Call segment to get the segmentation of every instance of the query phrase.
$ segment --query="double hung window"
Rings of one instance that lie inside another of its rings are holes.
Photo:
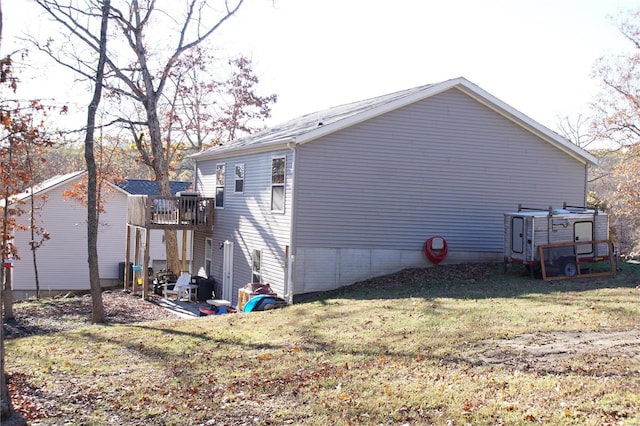
[[[252,283],[260,283],[262,279],[261,270],[261,250],[254,249],[252,255]]]
[[[210,238],[206,238],[205,241],[205,272],[207,275],[207,277],[211,275],[212,256],[213,250],[213,246],[212,239]]]
[[[225,164],[216,164],[216,177],[215,181],[216,185],[215,190],[215,208],[223,208],[224,206],[225,177],[225,173],[226,169]]]
[[[237,164],[239,165],[235,165],[235,193],[243,193],[244,191],[245,168],[245,164]]]
[[[272,158],[271,194],[271,211],[278,212],[284,212],[285,206],[285,183],[286,157]]]

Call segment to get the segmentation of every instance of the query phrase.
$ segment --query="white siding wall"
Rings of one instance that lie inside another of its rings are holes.
[[[53,189],[47,193],[48,198],[42,208],[37,222],[50,233],[50,237],[37,252],[39,278],[41,291],[78,290],[86,290],[90,289],[87,255],[86,207],[80,205],[75,201],[63,199],[62,193],[71,187],[64,186]],[[118,263],[124,261],[124,251],[126,231],[126,195],[118,192],[109,193],[105,206],[106,211],[100,215],[100,224],[98,240],[99,268],[101,279],[118,279]],[[30,231],[17,231],[15,237],[21,259],[16,261],[13,273],[13,290],[22,291],[23,295],[35,290],[34,270],[29,245]],[[22,215],[18,220],[23,224],[28,224],[28,215]]]
[[[225,163],[226,169],[224,208],[215,208],[214,215],[213,248],[213,262],[211,274],[217,281],[222,282],[222,251],[217,246],[227,240],[234,242],[234,264],[233,303],[237,303],[237,290],[251,281],[251,257],[254,249],[262,250],[262,281],[270,283],[273,289],[280,295],[284,295],[284,265],[285,249],[288,244],[291,210],[291,171],[292,153],[289,149],[275,152],[231,157],[223,160],[198,161],[196,189],[205,196],[214,196],[216,164]],[[285,213],[271,212],[271,159],[286,156]],[[234,177],[236,163],[245,165],[244,193],[234,193],[235,182]],[[196,269],[204,264],[204,234],[196,235],[195,264]]]
[[[449,262],[502,259],[503,249],[503,213],[515,209],[518,203],[546,206],[561,206],[564,201],[581,206],[585,200],[585,165],[457,90],[451,90],[301,146],[297,154],[298,179],[296,183],[295,293],[330,289],[372,276],[392,272],[408,266],[423,266],[429,264],[421,250],[425,239],[438,234],[449,242]]]

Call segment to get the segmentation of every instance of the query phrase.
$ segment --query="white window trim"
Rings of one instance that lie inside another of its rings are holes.
[[[234,193],[238,194],[242,194],[244,193],[246,180],[245,181],[246,174],[245,169],[245,165],[246,164],[242,163],[240,164],[236,164],[234,167]],[[243,176],[240,180],[237,175],[237,169],[238,167],[242,167],[242,170]],[[242,182],[242,191],[237,191],[237,182],[241,180]]]
[[[262,251],[261,249],[253,249],[252,251],[251,262],[251,282],[254,283],[258,282],[258,283],[262,282],[262,266],[263,262]],[[259,272],[257,275],[254,268],[254,260],[256,252],[259,253],[260,260],[259,265]],[[260,277],[258,281],[254,281],[254,276],[256,276]]]
[[[210,270],[213,264],[213,242],[212,238],[205,238],[205,249],[204,254],[205,272],[207,276],[211,275],[211,270]],[[210,251],[209,256],[211,257],[207,257],[207,246],[211,247],[210,248]],[[207,267],[207,262],[210,262],[208,263],[210,267],[208,270]]]
[[[273,170],[271,170],[271,177],[272,181],[271,184],[270,211],[273,213],[284,213],[286,209],[286,184],[287,164],[287,160],[286,156],[278,156],[272,158],[272,168],[273,166],[273,160],[284,159],[284,170],[283,183],[273,184]],[[273,210],[273,187],[283,187],[282,194],[282,210]]]
[[[217,163],[215,171],[215,201],[214,203],[215,209],[224,209],[225,199],[224,195],[226,191],[226,163]],[[221,166],[224,168],[224,172],[222,176],[223,183],[220,186],[218,183],[218,167]],[[222,200],[222,206],[218,206],[217,198],[218,192],[218,188],[222,188],[223,195]]]

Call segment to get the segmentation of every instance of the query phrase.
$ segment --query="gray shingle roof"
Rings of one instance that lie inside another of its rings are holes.
[[[117,184],[120,189],[132,195],[159,195],[159,193],[156,181],[137,179],[128,179]],[[69,181],[73,180],[87,172],[85,171],[79,171],[62,175],[58,175],[48,179],[34,186],[33,191],[34,194],[45,193],[52,189]],[[171,192],[174,196],[179,192],[188,190],[191,186],[191,182],[181,181],[170,181]],[[27,191],[15,195],[10,198],[10,203],[26,199],[32,194],[30,187]],[[4,200],[0,200],[0,207],[4,207]]]
[[[132,195],[159,195],[158,187],[156,181],[140,179],[128,179],[116,184],[122,189]],[[175,195],[179,192],[188,190],[191,185],[191,182],[179,181],[170,181],[171,194]]]
[[[269,128],[255,134],[217,146],[193,155],[196,160],[218,158],[222,158],[236,152],[244,152],[254,149],[269,149],[280,145],[303,144],[388,112],[454,88],[458,89],[522,127],[535,134],[582,162],[586,163],[597,164],[597,158],[569,141],[555,132],[538,123],[464,78],[457,78],[417,87],[335,107],[305,115]]]
[[[290,139],[310,132],[320,127],[330,125],[380,107],[384,105],[425,89],[432,85],[426,85],[351,103],[341,105],[307,114],[279,124],[243,138],[228,142],[212,148],[207,151],[220,151],[229,148],[235,149],[261,145]]]

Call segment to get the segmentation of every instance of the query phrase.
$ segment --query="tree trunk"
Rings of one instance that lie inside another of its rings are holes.
[[[13,414],[13,408],[6,381],[5,371],[4,329],[5,311],[3,308],[4,302],[0,308],[0,318],[2,321],[2,327],[0,327],[0,353],[1,357],[0,362],[0,420],[3,420]],[[2,271],[1,276],[2,280],[0,290],[2,293],[2,299],[4,300],[6,281],[10,281],[8,278],[8,270],[1,266]]]
[[[30,223],[31,243],[32,257],[32,261],[34,269],[34,275],[36,290],[36,299],[40,300],[40,288],[38,268],[37,259],[37,245],[36,241],[35,218],[35,198],[33,188],[33,184],[31,187],[31,202]],[[30,175],[33,176],[31,168],[31,162],[29,159]]]
[[[40,286],[39,279],[39,275],[37,259],[37,249],[35,246],[35,232],[32,227],[31,231],[32,243],[32,261],[34,269],[34,278],[36,290],[36,299],[39,300],[41,296]]]
[[[127,123],[133,134],[143,162],[153,168],[161,197],[172,197],[169,185],[169,157],[174,148],[169,140],[163,141],[158,106],[167,82],[171,80],[171,71],[183,54],[206,40],[239,10],[244,0],[224,1],[217,12],[207,0],[188,0],[187,14],[182,22],[176,15],[174,23],[180,26],[175,49],[164,61],[161,52],[152,53],[148,48],[155,45],[153,38],[145,40],[144,32],[151,33],[155,19],[153,13],[157,4],[162,2],[130,0],[123,11],[115,11],[110,17],[119,28],[114,37],[131,48],[135,59],[122,52],[113,52],[115,56],[105,58],[103,54],[103,39],[96,45],[94,35],[85,19],[89,20],[96,16],[94,7],[110,5],[107,1],[100,2],[90,1],[83,2],[91,11],[85,15],[79,12],[83,8],[72,1],[73,6],[61,6],[57,0],[34,0],[71,32],[65,35],[94,51],[100,48],[100,62],[96,70],[96,89],[104,84],[112,94],[140,103],[145,110],[147,122],[143,123],[127,115],[119,118],[116,122]],[[55,60],[86,77],[93,79],[94,69],[91,65],[94,60],[84,58],[78,53],[81,49],[67,50],[61,45],[56,53],[49,53]],[[173,270],[181,271],[176,231],[165,234],[167,266]],[[149,132],[150,146],[142,145],[142,135],[139,140],[137,134],[147,135],[139,128],[145,124]],[[105,85],[104,80],[104,60],[108,65],[109,69]],[[40,49],[49,51],[49,42]],[[68,53],[71,57],[70,62],[63,59]],[[161,32],[167,28],[159,28]]]
[[[99,210],[97,197],[98,193],[97,176],[97,168],[94,153],[94,141],[95,119],[101,96],[106,51],[108,16],[110,5],[110,0],[105,0],[103,4],[100,44],[100,55],[96,75],[96,82],[92,100],[88,107],[87,126],[85,141],[85,158],[88,174],[87,194],[88,242],[88,257],[90,281],[92,300],[92,323],[104,323],[105,319],[99,272],[99,267],[97,247]]]
[[[2,248],[2,265],[0,265],[0,320],[3,324],[0,324],[0,423],[6,423],[11,422],[16,425],[26,425],[26,421],[19,415],[14,410],[9,393],[5,373],[4,323],[4,319],[13,319],[13,302],[11,290],[12,285],[11,280],[10,271],[4,267],[4,261],[7,257],[6,249],[7,239],[7,228],[8,213],[5,207],[3,214],[4,218],[3,225]],[[2,9],[2,4],[0,0],[0,42],[2,39],[2,24],[3,20]],[[8,207],[8,189],[5,191],[4,206]]]
[[[11,320],[14,319],[13,307],[12,286],[11,280],[7,278],[10,271],[4,268],[4,262],[9,256],[9,251],[7,248],[9,242],[7,239],[9,236],[9,229],[8,224],[9,216],[8,209],[4,208],[3,213],[2,261],[3,261],[0,285],[1,292],[2,294],[1,301],[3,309],[3,314],[2,318]],[[4,197],[4,205],[9,206],[9,188],[6,187]],[[10,154],[10,162],[11,160],[11,152]],[[4,356],[3,351],[1,356]]]
[[[153,86],[151,76],[147,74],[145,79],[147,86],[150,90],[147,95],[147,103],[145,107],[147,115],[149,133],[151,141],[151,145],[153,156],[152,166],[155,173],[159,194],[164,197],[170,197],[174,195],[171,191],[169,177],[169,166],[163,150],[164,145],[162,139],[160,120],[157,114],[157,94],[152,90]],[[165,230],[165,248],[166,252],[167,268],[177,274],[181,272],[178,250],[177,235],[175,231],[169,230]]]
[[[177,234],[175,230],[165,230],[165,247],[167,259],[167,268],[179,275],[183,272],[189,272],[187,271],[181,271],[181,263],[179,257]]]
[[[0,414],[1,424],[10,423],[13,425],[26,425],[26,421],[20,414],[15,412],[12,403],[8,388],[5,371],[5,365],[4,330],[4,324],[0,329]],[[2,264],[2,277],[9,289],[12,285],[12,278],[11,269],[5,268]],[[0,307],[0,318],[6,319],[5,312]],[[3,293],[7,293],[5,290]]]
[[[6,320],[13,320],[15,317],[13,310],[13,304],[12,285],[11,280],[7,278],[10,272],[7,270],[4,275],[4,282],[2,285],[2,290],[3,317]]]

